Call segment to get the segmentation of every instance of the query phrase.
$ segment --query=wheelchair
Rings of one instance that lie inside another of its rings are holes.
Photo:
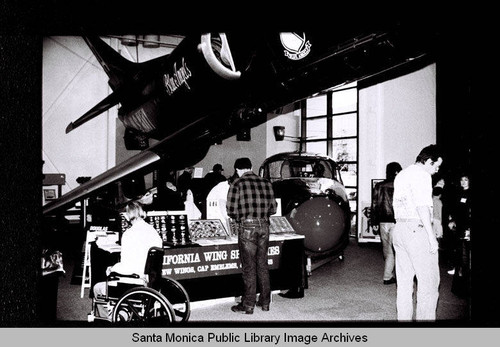
[[[162,276],[162,265],[164,252],[163,248],[153,247],[149,249],[145,267],[146,280],[136,274],[126,275],[113,272],[106,277],[106,295],[92,298],[92,311],[88,315],[88,321],[103,320],[119,323],[125,323],[163,326],[188,321],[190,314],[190,302],[188,294],[180,283],[171,278]],[[99,307],[103,307],[111,315],[104,317],[99,316]]]

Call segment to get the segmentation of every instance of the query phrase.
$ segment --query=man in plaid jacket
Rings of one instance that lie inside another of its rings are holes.
[[[238,244],[244,283],[244,292],[241,303],[232,307],[232,311],[249,314],[253,314],[254,305],[261,306],[263,311],[268,311],[270,302],[270,282],[267,256],[269,240],[269,217],[276,213],[277,206],[272,185],[268,180],[257,175],[252,170],[252,164],[249,158],[240,158],[235,161],[234,167],[239,177],[231,185],[228,192],[227,205],[228,216],[236,221],[238,228]],[[256,304],[256,297],[257,283],[260,291],[259,300]]]

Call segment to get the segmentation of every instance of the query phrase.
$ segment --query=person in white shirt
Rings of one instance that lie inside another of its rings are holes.
[[[144,273],[148,252],[151,247],[163,247],[162,240],[155,228],[143,220],[146,215],[141,206],[141,204],[135,201],[131,201],[126,205],[125,212],[125,216],[131,224],[130,228],[126,230],[122,237],[121,244],[121,250],[120,261],[107,270],[107,274],[114,272],[121,274],[137,274],[144,278]],[[94,297],[105,295],[107,289],[106,282],[99,282],[94,285]],[[100,304],[98,307],[100,317],[110,317],[110,312],[107,312]]]
[[[238,178],[236,171],[234,174],[224,181],[220,182],[212,188],[206,198],[207,202],[207,206],[210,201],[217,201],[218,208],[210,210],[211,217],[206,216],[209,219],[220,219],[227,227],[228,219],[229,219],[226,208],[227,204],[227,197],[230,185],[234,180]]]
[[[413,303],[414,277],[417,277],[417,293],[416,320],[423,320],[430,321],[435,320],[440,281],[438,257],[438,242],[432,226],[433,205],[431,176],[437,172],[443,161],[442,157],[436,145],[431,145],[424,148],[416,158],[416,162],[400,172],[395,178],[394,187],[393,205],[396,222],[393,237],[393,244],[395,251],[397,286],[397,320],[402,321],[411,321],[413,317]]]

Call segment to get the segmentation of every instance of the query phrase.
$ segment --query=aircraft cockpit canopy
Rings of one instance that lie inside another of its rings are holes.
[[[327,157],[312,155],[289,155],[283,154],[270,157],[264,163],[261,168],[260,175],[267,178],[272,182],[283,179],[300,178],[326,178],[335,180],[341,182],[340,175],[336,163]]]

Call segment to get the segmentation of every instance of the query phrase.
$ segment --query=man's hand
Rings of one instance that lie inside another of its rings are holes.
[[[442,238],[443,236],[443,230],[440,224],[442,223],[437,219],[433,219],[432,223],[435,234],[437,238]]]
[[[439,245],[436,238],[432,237],[429,241],[430,246],[429,250],[431,254],[435,254],[438,250],[439,249]]]
[[[431,209],[427,206],[417,206],[417,212],[420,218],[423,227],[428,237],[430,247],[429,250],[431,254],[437,253],[439,246],[433,229],[431,215]]]

